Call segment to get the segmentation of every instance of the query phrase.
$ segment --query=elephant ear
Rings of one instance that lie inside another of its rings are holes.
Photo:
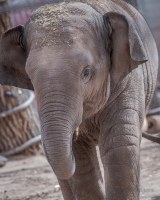
[[[111,77],[115,84],[119,83],[119,81],[123,79],[129,72],[148,60],[145,49],[144,45],[140,37],[140,34],[134,21],[129,18],[123,15],[117,13],[111,12],[110,12],[106,14],[105,13],[104,18],[110,30],[111,53]]]
[[[33,90],[33,87],[31,82],[26,72],[25,71],[26,55],[25,48],[23,42],[24,27],[22,26],[18,26],[5,32],[2,36],[0,42],[0,84],[3,85],[7,85],[14,86],[26,89],[30,89]]]

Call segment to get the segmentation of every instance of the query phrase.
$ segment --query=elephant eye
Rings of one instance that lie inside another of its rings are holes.
[[[82,80],[85,84],[89,82],[93,76],[94,74],[94,72],[92,68],[90,67],[92,66],[88,66],[84,68],[81,74],[81,78]]]

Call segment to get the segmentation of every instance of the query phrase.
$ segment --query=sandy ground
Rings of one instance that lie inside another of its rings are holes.
[[[13,159],[8,162],[6,166],[0,169],[0,200],[63,200],[61,193],[60,189],[59,189],[57,180],[51,169],[43,156],[36,156],[34,157],[18,157]],[[141,157],[141,200],[160,200],[160,145],[155,144],[144,139],[143,140],[142,144]]]

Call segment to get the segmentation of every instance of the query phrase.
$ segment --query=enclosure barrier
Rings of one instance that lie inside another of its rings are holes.
[[[11,156],[15,154],[23,152],[23,153],[28,154],[34,154],[38,153],[41,148],[40,141],[41,141],[40,130],[39,120],[36,108],[35,109],[36,105],[34,101],[35,97],[35,96],[33,92],[28,90],[27,93],[23,94],[23,90],[22,90],[15,88],[11,91],[16,93],[13,95],[18,95],[18,91],[22,91],[20,95],[24,95],[23,99],[24,101],[20,103],[20,104],[2,112],[0,112],[0,139],[1,137],[0,144],[0,155],[7,156]],[[12,96],[9,98],[13,98]]]

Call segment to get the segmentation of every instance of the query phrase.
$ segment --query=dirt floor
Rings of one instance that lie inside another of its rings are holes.
[[[63,200],[58,184],[57,180],[51,169],[43,156],[36,156],[34,157],[21,157],[15,158],[9,161],[6,166],[0,169],[0,200]],[[160,145],[155,144],[144,139],[143,140],[142,144],[141,157],[141,200],[160,200]]]

